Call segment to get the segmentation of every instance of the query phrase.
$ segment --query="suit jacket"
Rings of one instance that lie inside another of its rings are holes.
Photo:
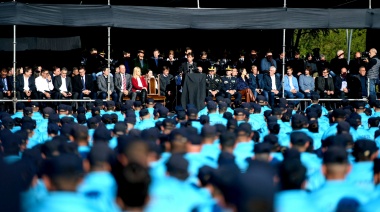
[[[185,81],[186,75],[188,73],[199,73],[199,72],[197,68],[197,63],[193,61],[193,67],[192,72],[190,71],[188,66],[188,62],[186,61],[181,64],[179,68],[179,72],[183,72],[182,77],[182,87]],[[207,69],[205,73],[209,72],[208,71]]]
[[[265,74],[263,78],[264,79],[263,82],[264,82],[263,85],[264,85],[263,89],[268,92],[270,92],[272,89],[272,81],[270,76],[268,75],[270,74]],[[282,83],[280,77],[281,76],[275,75],[276,82],[274,83],[276,83],[276,87],[278,91],[281,91],[282,89]]]
[[[101,75],[97,77],[98,93],[103,92],[107,92],[108,90],[108,78],[104,78],[106,77],[103,75]],[[114,82],[113,77],[109,75],[108,77],[110,78],[110,91],[114,91]]]
[[[173,61],[168,61],[167,59],[164,63],[165,66],[169,67],[169,73],[173,75],[174,76],[178,74],[179,66],[179,62],[177,59]]]
[[[115,76],[114,80],[115,80],[114,86],[115,84],[115,89],[119,92],[121,92],[122,86],[122,78],[121,73],[119,73],[115,74]],[[132,89],[132,83],[131,79],[132,77],[130,74],[126,73],[125,74],[126,86],[126,90],[128,90],[130,92]]]
[[[315,86],[317,90],[317,91],[319,94],[323,94],[325,90],[325,80],[323,76],[320,76],[316,78],[316,86]],[[330,76],[328,79],[328,83],[327,87],[329,89],[327,90],[334,91],[334,83],[332,78]]]
[[[257,74],[255,77],[251,72],[249,75],[249,80],[251,81],[250,86],[250,88],[253,92],[256,89],[263,89],[264,85],[263,79],[263,75],[261,74]]]
[[[141,64],[139,58],[137,57],[138,58],[134,58],[133,61],[133,67],[140,67],[141,69],[141,75],[144,75],[148,73],[148,69],[150,69],[149,65],[148,60],[144,58],[143,61],[143,67],[141,67]],[[133,69],[132,72],[133,74]]]
[[[12,76],[8,76],[6,77],[7,85],[7,90],[5,91],[13,91],[13,78]],[[0,90],[3,90],[4,86],[2,78],[0,76]]]
[[[54,90],[58,92],[60,92],[60,88],[62,84],[62,78],[61,76],[57,76],[55,77],[54,78],[53,84],[54,86]],[[65,78],[67,91],[71,93],[73,89],[72,88],[71,78],[69,77],[67,77]]]
[[[350,75],[347,75],[346,80],[347,84],[348,94],[347,95],[351,98],[360,98],[361,96],[362,87],[359,78],[355,77],[351,77]],[[335,79],[335,90],[336,92],[340,91],[340,89],[342,85],[342,80],[340,76],[338,74]]]
[[[142,89],[143,88],[138,86],[138,83],[137,79],[136,79],[132,77],[132,91],[135,92],[137,91],[135,90],[139,90],[141,91]],[[140,79],[142,83],[142,86],[147,88],[147,84],[146,79],[142,76],[141,75]]]
[[[21,75],[16,76],[16,90],[20,92],[23,92],[24,90],[24,79],[23,74],[19,74]],[[30,76],[28,80],[29,86],[30,91],[34,92],[36,91],[35,80],[34,76]]]
[[[81,93],[83,89],[82,80],[81,82],[81,77],[82,76],[78,75],[73,78],[72,87],[73,85],[73,92],[76,92]],[[93,84],[93,80],[91,75],[86,74],[85,77],[85,86],[87,90],[93,91],[94,86]]]
[[[157,65],[155,60],[154,57],[150,57],[152,58],[149,58],[148,63],[149,67],[153,72],[155,75],[160,73],[162,72],[162,68],[164,65],[164,61],[162,57],[158,57],[157,61]]]

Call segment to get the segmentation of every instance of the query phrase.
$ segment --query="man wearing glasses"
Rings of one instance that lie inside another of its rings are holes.
[[[322,76],[317,77],[316,80],[316,86],[317,91],[321,98],[332,98],[332,97],[334,94],[334,84],[333,80],[329,75],[329,70],[330,69],[326,68],[322,71]],[[329,111],[331,108],[330,104],[331,103],[327,102],[326,106]]]

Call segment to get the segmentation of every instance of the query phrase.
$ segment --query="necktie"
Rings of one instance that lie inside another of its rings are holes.
[[[156,57],[155,61],[157,67],[158,65],[158,59]]]
[[[85,89],[85,84],[83,76],[81,78],[83,89],[84,91]]]
[[[3,78],[3,82],[4,86],[3,91],[8,91],[6,78]]]
[[[125,76],[126,75],[122,74],[123,86],[123,91],[126,90],[126,83]]]

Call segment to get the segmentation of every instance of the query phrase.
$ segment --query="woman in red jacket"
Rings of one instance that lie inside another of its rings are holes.
[[[136,67],[133,69],[133,73],[131,81],[132,81],[132,91],[136,93],[136,96],[139,96],[141,101],[143,105],[145,105],[147,97],[147,84],[146,79],[142,76],[141,75],[141,69],[140,67]]]

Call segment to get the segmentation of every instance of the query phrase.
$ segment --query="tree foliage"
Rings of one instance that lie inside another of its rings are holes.
[[[313,49],[318,48],[320,49],[320,53],[326,55],[326,59],[329,61],[336,56],[336,52],[340,49],[344,50],[346,58],[347,58],[348,51],[346,29],[332,29],[334,30],[326,29],[308,30],[302,29],[304,30],[294,30],[294,38],[295,44],[294,48],[297,48],[303,56],[310,52],[311,54]],[[362,52],[366,50],[366,29],[353,29],[350,53],[352,59],[356,51]],[[348,31],[348,36],[350,33],[350,28]],[[297,40],[299,41],[297,44]]]

